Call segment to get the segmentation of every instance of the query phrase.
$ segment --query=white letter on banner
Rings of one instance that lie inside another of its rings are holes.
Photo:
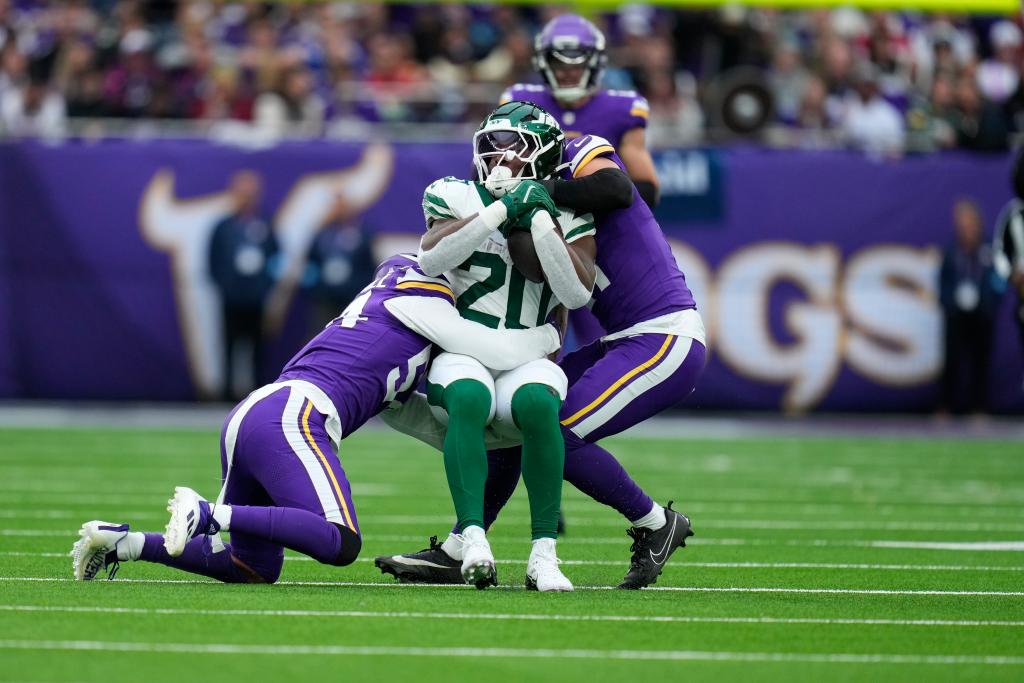
[[[715,329],[715,313],[717,309],[714,300],[714,281],[710,266],[700,253],[685,243],[675,239],[667,239],[676,262],[680,269],[685,275],[686,282],[694,297],[706,329],[708,348],[712,348],[712,341]]]
[[[210,237],[217,221],[233,209],[230,196],[225,190],[186,200],[176,198],[174,171],[163,169],[156,173],[146,188],[140,201],[139,218],[142,235],[154,248],[169,254],[185,349],[193,383],[201,397],[216,397],[227,373],[223,365],[223,335],[218,292],[208,275],[207,254]],[[351,220],[375,203],[390,183],[393,166],[393,151],[386,145],[370,144],[365,148],[359,161],[346,169],[306,174],[298,179],[279,208],[273,221],[285,262],[283,275],[269,297],[265,314],[268,328],[273,329],[283,324],[306,262],[310,245],[318,232],[332,221]]]
[[[843,287],[843,299],[851,327],[846,348],[846,356],[852,368],[862,375],[882,385],[903,386],[918,384],[931,380],[938,374],[941,363],[942,320],[936,300],[938,254],[934,249],[888,245],[867,248],[854,255],[848,262]]]
[[[828,245],[808,246],[792,243],[764,243],[737,252],[724,263],[719,272],[718,303],[721,313],[718,317],[717,349],[725,361],[740,374],[755,380],[789,384],[783,398],[783,407],[791,412],[812,409],[830,389],[838,372],[841,356],[842,321],[835,302],[839,255],[835,248]],[[785,324],[798,342],[785,346],[780,346],[772,336],[769,320],[770,292],[778,281],[788,281],[805,291],[810,301],[789,303],[784,315]]]

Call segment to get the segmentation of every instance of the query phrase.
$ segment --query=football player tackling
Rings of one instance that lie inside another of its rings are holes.
[[[608,333],[598,340],[564,357],[560,362],[570,386],[559,416],[565,445],[564,479],[596,500],[615,508],[631,522],[629,534],[633,539],[630,567],[618,587],[634,589],[653,584],[671,555],[692,533],[688,517],[656,503],[597,441],[623,431],[678,403],[693,391],[705,362],[705,332],[692,295],[656,220],[629,181],[614,148],[603,138],[583,136],[565,144],[560,181],[577,185],[573,192],[576,211],[600,205],[606,209],[596,215],[597,275],[591,310]],[[443,543],[413,554],[377,557],[376,566],[402,580],[447,583],[458,581],[458,538],[451,536]],[[514,490],[519,477],[517,452],[513,449],[490,452],[484,525],[489,527]],[[428,433],[414,397],[389,424],[421,438]],[[415,430],[403,427],[402,421],[417,424]]]
[[[427,275],[444,275],[451,284],[462,316],[491,327],[513,329],[543,326],[559,303],[573,309],[588,303],[595,282],[593,217],[560,211],[537,180],[553,176],[560,162],[563,136],[556,122],[543,110],[531,104],[510,101],[489,114],[473,138],[477,183],[447,177],[430,184],[422,199],[427,230],[421,241],[420,264]],[[484,495],[488,464],[484,433],[489,424],[496,433],[522,443],[522,473],[529,495],[533,543],[526,578],[527,587],[543,591],[570,591],[573,585],[560,571],[555,551],[564,463],[564,445],[558,414],[568,386],[564,373],[550,360],[537,360],[508,371],[451,352],[436,357],[427,376],[428,400],[439,420],[448,423],[443,445],[445,467],[457,517],[457,541],[450,542],[451,556],[459,558],[462,579],[481,588],[496,583],[494,559],[484,531]],[[540,272],[531,272],[524,262],[535,251]]]
[[[653,209],[658,203],[659,182],[652,157],[646,146],[645,133],[649,111],[647,100],[634,91],[604,90],[601,85],[607,59],[605,37],[599,29],[586,19],[575,14],[563,14],[549,21],[535,37],[533,63],[544,85],[515,84],[501,95],[501,101],[518,100],[536,103],[559,121],[568,140],[588,134],[604,138],[615,148],[623,161],[627,174],[620,181],[632,181],[646,204]],[[599,190],[603,185],[617,182],[612,173],[602,170],[580,182],[573,183],[558,179],[546,180],[542,182],[558,206],[577,206],[582,197],[589,195],[590,213],[619,207],[610,204],[612,194]],[[587,308],[574,310],[570,316],[571,327],[578,343],[583,346],[607,333]]]
[[[561,345],[558,330],[544,323],[531,329],[493,329],[459,316],[451,286],[445,278],[424,274],[413,257],[397,256],[378,266],[374,279],[344,311],[290,360],[276,381],[253,392],[228,414],[221,433],[222,490],[215,503],[208,502],[191,489],[179,486],[167,507],[171,515],[165,534],[133,532],[128,525],[94,521],[83,524],[71,553],[75,579],[92,580],[103,568],[112,579],[120,561],[141,559],[229,582],[276,582],[281,572],[285,547],[300,552],[328,565],[345,566],[356,560],[362,541],[348,480],[336,451],[341,441],[374,415],[400,401],[416,387],[426,368],[433,344],[502,371],[545,357]],[[219,531],[230,531],[230,544],[221,542]]]

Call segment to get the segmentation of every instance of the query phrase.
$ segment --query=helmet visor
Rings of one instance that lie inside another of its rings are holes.
[[[524,135],[521,131],[514,129],[492,129],[476,133],[475,150],[477,155],[486,159],[491,158],[498,160],[505,158],[511,159],[516,157],[527,162],[537,150],[538,142],[533,135]]]
[[[575,66],[584,64],[594,55],[594,50],[590,48],[582,47],[578,48],[554,49],[548,50],[548,57],[553,63],[552,65],[562,64]]]

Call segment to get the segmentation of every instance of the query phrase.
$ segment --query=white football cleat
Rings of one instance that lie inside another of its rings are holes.
[[[129,529],[127,524],[113,524],[97,520],[85,523],[79,530],[80,540],[75,542],[69,554],[73,559],[72,565],[75,581],[89,581],[94,579],[100,570],[107,570],[107,580],[113,579],[118,569],[117,544],[128,535]]]
[[[534,542],[530,557],[527,565],[526,584],[527,589],[545,592],[572,592],[574,588],[572,583],[559,569],[560,562],[555,553],[555,539],[544,538]]]
[[[475,585],[479,589],[484,589],[492,585],[497,585],[495,563],[493,555],[483,529],[476,526],[471,526],[462,531],[463,543],[463,555],[461,569],[462,576],[466,583]]]
[[[170,556],[177,557],[181,555],[187,543],[197,536],[215,534],[219,529],[219,525],[213,520],[209,503],[192,489],[185,487],[176,487],[174,496],[168,501],[167,510],[171,515],[165,530],[164,547]]]

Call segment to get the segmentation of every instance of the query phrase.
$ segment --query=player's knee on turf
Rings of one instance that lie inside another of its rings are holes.
[[[283,555],[271,560],[256,562],[251,560],[247,561],[232,553],[231,558],[235,568],[235,573],[229,583],[274,584],[280,577],[283,566]]]
[[[355,562],[361,550],[361,536],[357,533],[347,527],[341,525],[335,524],[339,531],[341,539],[341,544],[340,549],[337,555],[333,560],[325,563],[335,566],[347,566]]]

